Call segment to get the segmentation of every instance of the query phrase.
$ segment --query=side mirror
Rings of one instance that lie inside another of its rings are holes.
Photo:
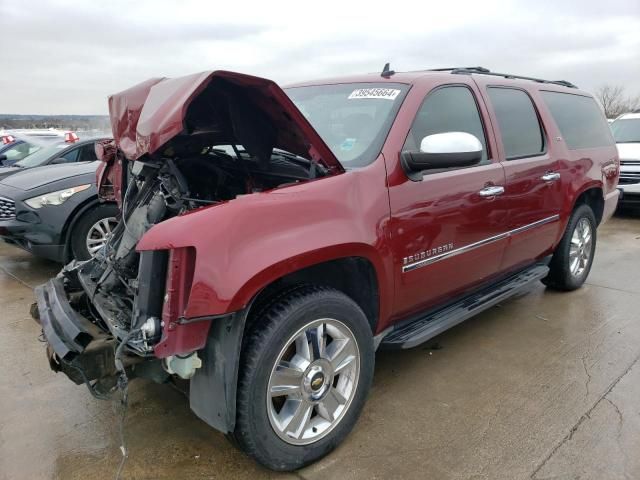
[[[3,161],[7,160],[7,158],[6,154],[0,154],[0,163],[1,165]]]
[[[68,161],[66,158],[62,157],[57,157],[50,162],[50,164],[59,164],[68,163]]]
[[[474,135],[464,132],[447,132],[427,136],[422,139],[419,152],[407,151],[401,153],[401,162],[410,180],[418,181],[422,179],[422,172],[431,169],[461,168],[471,166],[481,162],[483,148],[481,143]]]

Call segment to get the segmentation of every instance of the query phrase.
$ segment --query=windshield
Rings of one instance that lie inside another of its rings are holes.
[[[63,151],[69,144],[60,144],[41,148],[36,152],[32,154],[20,161],[15,164],[16,166],[26,168],[36,167],[44,164],[50,159]]]
[[[404,97],[408,89],[408,85],[389,83],[353,83],[345,84],[327,85],[289,88],[284,90],[297,107],[305,116],[345,168],[361,167],[370,163],[378,156]]]
[[[621,119],[614,121],[611,125],[611,129],[613,133],[616,143],[634,143],[636,142],[640,143],[640,118],[636,118],[634,119]]]
[[[21,142],[14,145],[10,146],[2,151],[2,155],[5,155],[8,162],[14,163],[15,162],[23,159],[41,149],[41,147],[37,145],[32,144],[25,142]]]

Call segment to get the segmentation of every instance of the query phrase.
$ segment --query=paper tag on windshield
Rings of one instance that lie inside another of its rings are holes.
[[[397,89],[383,88],[365,88],[363,89],[356,89],[349,95],[348,99],[385,99],[394,100],[402,90]]]

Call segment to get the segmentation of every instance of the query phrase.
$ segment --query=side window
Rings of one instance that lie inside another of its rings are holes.
[[[79,147],[66,151],[57,157],[59,158],[63,158],[67,161],[64,163],[69,163],[76,162],[78,158],[81,147]]]
[[[448,132],[464,132],[472,134],[482,143],[483,151],[481,163],[488,163],[486,140],[481,119],[475,99],[469,88],[462,86],[446,86],[429,93],[420,108],[415,118],[402,151],[418,151],[423,138],[429,135]]]
[[[544,152],[545,146],[544,138],[537,114],[531,99],[528,94],[521,90],[511,88],[495,87],[488,87],[488,94],[494,109],[497,119],[507,160],[538,155]]]
[[[95,143],[90,143],[81,147],[78,161],[85,161],[89,162],[97,160],[97,156],[95,152]]]
[[[565,93],[546,91],[542,91],[541,94],[569,149],[593,148],[614,145],[614,141],[603,113],[591,97]]]

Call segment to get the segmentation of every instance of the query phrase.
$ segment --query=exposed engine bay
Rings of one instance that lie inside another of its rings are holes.
[[[141,237],[154,225],[186,212],[228,201],[242,195],[250,195],[327,175],[326,169],[314,162],[284,151],[274,149],[268,162],[261,161],[236,145],[204,148],[199,154],[186,157],[156,158],[143,157],[135,162],[127,162],[127,186],[122,199],[122,217],[107,244],[93,259],[82,263],[71,263],[63,270],[71,286],[66,291],[77,297],[73,303],[78,311],[105,331],[109,331],[129,352],[143,357],[152,355],[153,345],[160,337],[163,296],[167,264],[167,251],[137,253],[135,247]]]
[[[93,393],[110,390],[115,380],[139,375],[162,382],[173,373],[185,379],[194,377],[208,346],[225,337],[225,331],[212,338],[209,333],[225,324],[205,315],[185,318],[197,259],[195,248],[187,246],[135,251],[142,237],[155,225],[199,209],[216,208],[216,204],[344,172],[344,168],[301,111],[280,87],[272,81],[232,72],[214,71],[174,79],[152,78],[108,98],[113,140],[96,144],[96,153],[101,162],[97,172],[98,197],[118,204],[121,213],[118,225],[91,261],[69,263],[56,278],[36,289],[37,313],[49,346],[51,369],[65,372],[76,384],[85,383]],[[210,380],[236,374],[231,370],[200,375]],[[229,370],[234,368],[236,348],[227,353]],[[237,328],[243,322],[233,322],[229,328]]]

